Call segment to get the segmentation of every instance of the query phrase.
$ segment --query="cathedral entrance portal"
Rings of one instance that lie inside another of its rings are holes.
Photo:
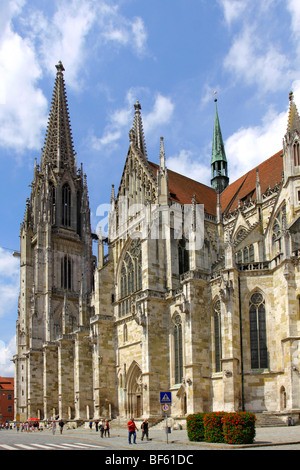
[[[143,415],[143,396],[142,377],[142,373],[141,369],[137,363],[134,360],[128,371],[127,380],[127,402],[126,406],[127,410],[127,417],[131,417],[138,418]]]

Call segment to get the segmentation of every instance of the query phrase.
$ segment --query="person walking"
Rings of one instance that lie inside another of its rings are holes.
[[[133,437],[133,443],[136,444],[136,432],[138,429],[135,423],[134,418],[130,418],[132,419],[127,423],[128,431],[128,440],[130,445],[131,443],[132,435]]]
[[[103,438],[104,433],[104,429],[105,425],[104,420],[102,419],[99,426],[101,438]]]
[[[63,432],[64,423],[62,419],[59,421],[60,430],[60,434],[64,433]]]
[[[109,421],[107,420],[105,420],[104,431],[105,438],[106,437],[108,433],[108,437],[110,437],[110,430]]]
[[[142,434],[141,440],[143,441],[143,439],[145,436],[147,440],[149,440],[148,431],[149,426],[148,425],[148,420],[146,419],[145,418],[141,426]]]
[[[56,422],[53,420],[51,424],[52,430],[52,434],[54,435],[55,434],[56,426]]]

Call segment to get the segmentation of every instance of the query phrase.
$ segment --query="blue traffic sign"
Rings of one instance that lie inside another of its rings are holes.
[[[164,404],[167,403],[171,403],[172,401],[171,392],[160,392],[160,403]]]

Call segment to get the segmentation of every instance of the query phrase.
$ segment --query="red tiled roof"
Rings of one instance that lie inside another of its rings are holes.
[[[220,199],[223,213],[237,208],[239,200],[255,199],[256,195],[256,169],[258,169],[259,178],[262,194],[270,187],[272,188],[281,181],[282,177],[283,165],[282,150],[266,160],[231,184],[222,192]],[[190,204],[195,193],[197,203],[204,205],[205,212],[216,216],[217,192],[212,188],[168,169],[168,178],[170,199],[181,204]],[[159,166],[153,162],[147,161],[156,175]]]
[[[269,187],[273,187],[281,181],[282,177],[283,166],[282,149],[281,151],[272,156],[228,186],[223,192],[220,199],[223,213],[237,208],[239,200],[255,199],[256,195],[256,171],[258,168],[258,172],[262,195]]]
[[[4,377],[0,377],[0,389],[5,390],[6,390],[10,391],[14,389],[14,378],[8,377],[9,378]]]
[[[216,215],[216,211],[217,195],[214,189],[180,174],[168,169],[168,179],[170,198],[173,201],[182,204],[191,204],[194,194],[196,197],[196,203],[204,205],[204,210],[209,214]],[[156,175],[159,167],[158,165],[149,161],[148,163]]]

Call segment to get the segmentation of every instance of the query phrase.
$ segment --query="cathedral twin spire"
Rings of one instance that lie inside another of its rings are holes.
[[[66,94],[64,78],[63,74],[64,70],[63,64],[60,61],[56,66],[57,71],[54,90],[53,94],[44,147],[42,151],[41,165],[42,169],[47,163],[50,163],[59,170],[67,167],[76,171],[75,153],[74,151],[72,135]]]

